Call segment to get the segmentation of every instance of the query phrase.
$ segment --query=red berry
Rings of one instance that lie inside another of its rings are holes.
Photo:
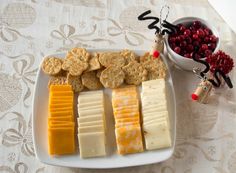
[[[186,41],[182,41],[180,44],[180,47],[185,48],[187,44],[187,42]]]
[[[190,58],[191,58],[189,53],[187,53],[183,55],[185,56],[183,57]]]
[[[202,25],[203,24],[199,21],[194,21],[193,24],[193,26],[197,29],[201,27]]]
[[[197,38],[198,40],[198,35],[197,34],[193,34],[192,38],[196,40]]]
[[[209,41],[209,37],[206,36],[204,39],[204,42],[208,43]]]
[[[186,36],[189,36],[191,33],[192,32],[188,29],[187,28],[184,32],[185,37]]]
[[[179,47],[175,47],[174,50],[178,55],[181,51],[181,48]]]
[[[153,57],[156,58],[158,58],[160,54],[158,51],[154,51],[153,53]]]
[[[186,29],[187,28],[183,25],[181,26],[180,27],[180,31],[183,33]]]
[[[198,29],[197,32],[198,36],[202,38],[203,36],[204,38],[205,34],[203,30],[202,29]]]
[[[212,54],[212,51],[207,49],[208,50],[205,50],[204,54],[205,52],[205,57],[206,57]]]
[[[204,32],[206,36],[210,35],[210,31],[207,27],[206,29],[205,27]]]
[[[211,42],[215,43],[217,41],[217,37],[213,35],[211,35],[209,39]]]
[[[208,45],[206,44],[202,44],[201,48],[203,51],[208,49]]]
[[[198,95],[194,94],[191,95],[192,100],[198,100]]]
[[[193,45],[190,44],[186,46],[188,47],[186,48],[188,52],[192,52],[194,48]]]

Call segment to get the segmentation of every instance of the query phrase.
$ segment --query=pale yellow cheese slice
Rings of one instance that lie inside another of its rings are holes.
[[[99,121],[86,122],[82,123],[78,123],[78,127],[84,127],[98,125],[103,125],[104,124],[102,120],[97,120]]]
[[[95,126],[90,126],[78,127],[78,133],[84,133],[99,132],[104,132],[104,126],[102,125],[93,125]]]
[[[152,124],[144,126],[143,128],[144,132],[144,136],[146,148],[148,150],[159,149],[169,147],[171,146],[171,138],[169,129],[167,125],[167,122],[163,122],[163,123]]]
[[[103,116],[97,115],[94,116],[82,117],[77,118],[78,123],[82,123],[86,122],[97,121],[102,120],[103,122]]]
[[[106,154],[105,136],[104,132],[95,132],[93,133],[86,133],[78,134],[79,147],[80,151],[80,157],[85,158],[96,157],[101,156],[105,156]]]

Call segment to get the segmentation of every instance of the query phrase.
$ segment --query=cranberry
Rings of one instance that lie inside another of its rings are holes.
[[[203,51],[208,49],[208,45],[206,44],[202,44],[201,48]]]
[[[206,51],[204,52],[206,57],[212,54],[212,51],[207,49],[208,50],[204,50]]]
[[[189,29],[186,29],[184,32],[185,37],[186,36],[190,36],[191,32]]]
[[[181,26],[180,27],[180,32],[184,33],[184,32],[186,29],[187,28],[183,25]]]
[[[198,34],[193,34],[192,38],[196,40],[197,38],[198,40]]]
[[[187,53],[183,55],[185,56],[183,57],[190,58],[191,58],[189,53]]]
[[[204,42],[208,43],[209,41],[209,37],[205,37],[204,40]]]
[[[199,41],[194,41],[193,44],[194,46],[198,46],[198,48],[200,44]]]
[[[206,29],[205,27],[204,32],[206,36],[210,35],[210,31],[207,27]]]
[[[197,35],[200,37],[204,37],[205,35],[204,31],[202,29],[198,29],[197,31]]]
[[[208,46],[213,52],[215,50],[216,46],[216,44],[215,43],[212,43],[208,44]]]
[[[175,38],[174,37],[170,37],[169,39],[169,43],[174,43],[175,42]]]
[[[186,49],[187,49],[188,53],[189,52],[193,51],[194,48],[193,45],[189,44]]]
[[[196,29],[199,29],[202,25],[203,24],[199,21],[195,21],[194,20],[193,25]]]
[[[180,47],[185,48],[187,44],[187,42],[186,41],[182,41],[180,44]]]
[[[181,51],[181,48],[179,47],[175,47],[174,50],[178,55]]]
[[[192,39],[190,37],[186,37],[186,39],[184,39],[188,42],[186,43],[192,43]]]
[[[214,43],[217,41],[217,37],[213,35],[211,35],[209,39],[209,41],[210,41]]]

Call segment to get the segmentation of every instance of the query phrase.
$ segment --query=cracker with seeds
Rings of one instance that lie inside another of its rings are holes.
[[[62,65],[62,69],[69,72],[70,75],[75,76],[80,76],[84,70],[85,71],[88,67],[88,63],[80,60],[78,59],[73,58],[69,59],[65,59]]]
[[[147,52],[142,56],[140,58],[140,63],[145,63],[143,62],[149,61],[154,59],[152,55],[148,52]]]
[[[69,59],[74,58],[84,62],[88,62],[90,58],[90,54],[88,53],[86,49],[82,48],[74,48],[69,51],[68,52],[66,56],[66,59]]]
[[[115,52],[102,52],[104,53],[100,53],[99,56],[99,61],[101,64],[102,65],[106,67],[112,66],[112,65],[121,67],[125,65],[125,59],[124,57],[119,54],[121,53]]]
[[[142,64],[144,67],[148,72],[148,80],[152,80],[156,79],[165,78],[166,74],[166,68],[164,63],[161,58],[156,58],[158,59],[153,59],[142,63]]]
[[[79,76],[73,76],[69,74],[67,76],[67,80],[68,84],[69,84],[71,85],[74,92],[81,92],[84,88],[83,84],[82,83],[81,77]]]
[[[82,80],[82,84],[87,88],[91,90],[94,90],[101,89],[103,86],[100,81],[96,76],[96,73],[93,71],[89,72],[87,72],[82,74],[81,78]]]
[[[127,65],[129,63],[133,61],[137,61],[138,60],[138,56],[132,51],[127,49],[123,50],[119,53],[125,58],[125,64]]]
[[[87,72],[97,70],[101,68],[101,66],[98,58],[99,56],[99,54],[98,53],[94,53],[91,57],[89,61],[89,66],[87,70],[85,71]]]
[[[62,60],[60,58],[54,57],[46,57],[43,61],[43,62],[41,67],[43,71],[47,74],[52,75],[56,75],[60,73],[62,69]]]
[[[96,77],[99,78],[100,78],[102,71],[106,69],[103,67],[98,70],[96,70]]]
[[[138,85],[142,83],[143,81],[147,80],[147,73],[148,75],[147,71],[141,64],[134,61],[131,62],[127,65],[122,68],[125,74],[125,82],[128,84]]]
[[[125,76],[125,75],[122,69],[120,68],[122,67],[116,66],[110,66],[108,67],[104,70],[102,72],[100,78],[101,83],[102,83],[105,88],[116,88],[123,84]]]
[[[51,85],[66,85],[67,83],[67,77],[65,76],[53,76],[49,79],[48,86],[49,88],[50,86]]]

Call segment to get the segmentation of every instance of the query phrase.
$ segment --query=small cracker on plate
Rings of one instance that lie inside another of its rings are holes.
[[[73,76],[70,74],[67,75],[67,80],[68,84],[69,84],[71,85],[74,92],[79,92],[83,90],[84,88],[84,87],[82,83],[81,77],[79,76]]]
[[[62,69],[69,72],[70,75],[75,76],[80,76],[84,70],[85,71],[88,67],[88,63],[75,58],[66,58],[63,63],[62,65]]]
[[[90,58],[90,54],[88,53],[86,49],[82,48],[73,48],[69,51],[68,52],[66,56],[66,60],[67,59],[75,58],[85,62],[88,62]]]
[[[138,57],[133,51],[126,49],[123,50],[119,53],[125,58],[126,64],[125,62],[126,66],[129,62],[133,61],[137,61]]]
[[[81,78],[82,80],[82,84],[87,88],[91,90],[94,90],[101,89],[103,86],[100,81],[98,77],[97,79],[96,72],[94,71],[89,71],[91,72],[86,72],[82,74]]]
[[[100,62],[99,61],[99,57],[98,59],[99,55],[98,53],[94,53],[91,57],[88,63],[89,63],[89,67],[87,68],[86,72],[97,70],[101,68]]]
[[[131,62],[127,65],[122,68],[125,74],[125,81],[127,84],[131,84],[138,85],[142,83],[143,81],[147,80],[147,74],[148,74],[146,69],[139,63],[134,61]]]
[[[116,66],[110,66],[108,67],[104,70],[102,72],[100,78],[101,83],[102,83],[105,88],[116,88],[123,84],[125,76],[125,75],[122,69],[120,68],[122,67]]]
[[[65,76],[53,76],[49,79],[48,86],[49,88],[50,86],[51,85],[66,85],[67,83],[67,77]]]
[[[112,66],[112,65],[116,66],[120,66],[121,67],[125,65],[125,59],[120,53],[116,52],[103,52],[99,54],[99,61],[101,64],[102,65],[106,67]]]
[[[149,53],[145,53],[145,56],[144,54],[142,61],[141,59],[141,63],[143,66],[148,72],[148,80],[152,80],[161,78],[165,78],[166,74],[166,69],[165,65],[163,61],[160,57],[154,59]]]
[[[43,71],[47,74],[52,75],[56,75],[60,73],[62,69],[62,60],[60,58],[54,57],[46,57],[43,61],[43,62],[41,67]]]

